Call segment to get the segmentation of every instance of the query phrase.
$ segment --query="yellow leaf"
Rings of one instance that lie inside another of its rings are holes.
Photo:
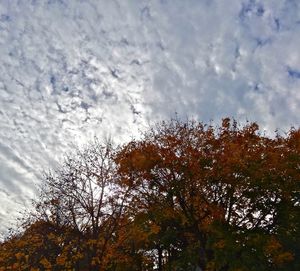
[[[42,258],[42,260],[40,260],[40,263],[46,268],[51,268],[52,266],[50,262],[45,258]]]
[[[16,253],[15,256],[18,261],[19,261],[25,256],[24,253],[18,252],[20,253]]]

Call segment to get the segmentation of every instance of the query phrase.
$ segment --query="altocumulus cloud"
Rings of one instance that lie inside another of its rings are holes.
[[[0,4],[0,204],[0,232],[9,227],[18,210],[22,209],[36,193],[35,185],[39,183],[42,170],[56,166],[63,153],[72,149],[73,144],[82,144],[96,135],[101,138],[110,135],[118,141],[124,141],[153,121],[168,118],[176,112],[183,117],[192,116],[205,121],[226,116],[233,116],[240,120],[257,120],[267,131],[299,125],[300,77],[300,2],[289,0],[270,0],[266,1],[244,0],[219,1],[209,0],[114,1],[78,0],[2,0]]]

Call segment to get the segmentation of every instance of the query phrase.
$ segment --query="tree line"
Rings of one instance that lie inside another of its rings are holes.
[[[215,271],[300,270],[300,130],[292,129],[284,136],[268,137],[263,134],[256,123],[240,124],[226,117],[220,126],[209,125],[194,121],[171,120],[154,125],[138,139],[116,148],[110,143],[101,144],[97,141],[75,155],[67,157],[59,169],[44,176],[40,197],[34,203],[34,210],[29,213],[20,230],[13,233],[0,244],[0,270],[32,270],[148,271],[153,270],[163,271],[196,270]]]

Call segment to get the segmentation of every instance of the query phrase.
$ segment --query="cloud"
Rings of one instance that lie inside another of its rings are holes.
[[[7,228],[9,223],[8,214],[14,213],[37,192],[35,186],[40,182],[42,169],[56,168],[64,153],[73,150],[75,144],[83,144],[95,136],[103,137],[112,136],[117,142],[123,142],[155,120],[170,118],[176,112],[183,117],[192,116],[204,121],[215,120],[225,116],[233,116],[242,121],[246,119],[257,120],[269,133],[279,127],[286,129],[292,125],[299,126],[300,54],[298,48],[300,41],[300,20],[299,5],[297,1],[279,0],[261,1],[231,0],[229,6],[226,1],[166,0],[130,2],[118,0],[112,1],[80,0],[23,1],[5,0],[0,3],[0,149],[0,199],[2,220],[0,230]]]

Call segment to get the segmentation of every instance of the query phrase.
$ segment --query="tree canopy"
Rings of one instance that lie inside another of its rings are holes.
[[[194,121],[173,120],[156,124],[143,134],[141,138],[119,147],[113,147],[111,143],[101,144],[96,142],[74,156],[66,159],[60,169],[45,176],[40,197],[34,204],[35,211],[30,213],[23,225],[24,230],[10,236],[0,244],[0,270],[91,270],[108,271],[193,270],[197,269],[211,271],[300,270],[300,130],[292,129],[284,136],[268,137],[263,134],[256,123],[248,123],[242,126],[235,121],[225,118],[220,126],[208,125]]]

